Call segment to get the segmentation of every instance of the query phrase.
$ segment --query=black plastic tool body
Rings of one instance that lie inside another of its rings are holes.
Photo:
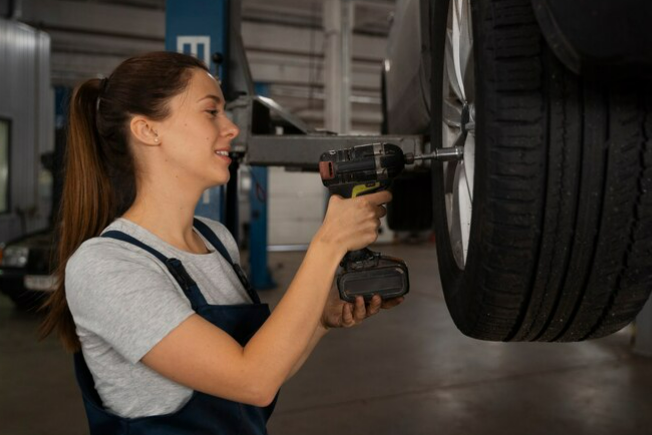
[[[403,152],[397,145],[385,143],[372,143],[339,150],[333,150],[322,154],[319,165],[322,181],[332,194],[336,194],[346,198],[353,198],[386,189],[390,186],[392,180],[403,171],[405,164]],[[367,301],[377,293],[384,299],[394,298],[406,294],[409,290],[409,278],[407,266],[402,260],[365,249],[347,253],[341,262],[337,278],[338,288],[342,299],[351,302],[355,301],[356,296],[361,296]]]

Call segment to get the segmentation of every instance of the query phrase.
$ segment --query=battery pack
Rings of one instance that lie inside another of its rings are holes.
[[[408,268],[403,260],[367,250],[369,255],[365,258],[354,262],[343,262],[337,277],[337,283],[341,300],[354,303],[356,296],[362,296],[367,302],[375,295],[379,295],[384,300],[402,296],[409,292],[409,279]]]

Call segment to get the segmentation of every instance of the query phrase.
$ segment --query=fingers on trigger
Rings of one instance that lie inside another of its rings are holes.
[[[343,324],[347,326],[351,324],[353,321],[353,313],[352,304],[348,303],[344,303],[346,304],[343,304],[342,313],[342,318]]]

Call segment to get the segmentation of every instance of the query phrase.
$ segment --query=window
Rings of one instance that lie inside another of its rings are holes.
[[[10,123],[8,120],[0,118],[0,214],[9,212],[9,169],[10,165],[9,160],[10,156],[9,152],[10,142]]]

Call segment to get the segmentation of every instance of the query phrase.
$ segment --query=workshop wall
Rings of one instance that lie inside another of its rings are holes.
[[[268,217],[269,245],[295,245],[308,244],[320,226],[324,216],[326,201],[326,190],[323,186],[318,173],[287,172],[282,168],[270,168],[269,177],[269,212]]]
[[[8,180],[8,206],[5,213],[0,213],[0,243],[45,226],[50,212],[51,178],[41,165],[40,156],[45,152],[54,150],[54,112],[53,93],[50,84],[50,38],[47,34],[15,21],[0,19],[0,103],[0,119],[9,126],[8,165],[0,170],[5,173]]]
[[[123,59],[140,53],[164,49],[165,25],[165,0],[142,0],[131,2],[116,0],[100,0],[89,2],[66,0],[31,0],[22,4],[18,20],[49,33],[52,39],[51,73],[54,86],[72,87],[80,81],[89,77],[109,74]],[[313,126],[323,126],[324,82],[324,34],[322,26],[322,2],[315,0],[242,0],[242,34],[254,81],[269,83],[270,96]],[[389,24],[388,18],[393,8],[392,2],[372,4],[361,3],[356,7],[354,32],[352,44],[352,102],[355,106],[352,115],[353,130],[374,131],[380,125],[380,72]]]

